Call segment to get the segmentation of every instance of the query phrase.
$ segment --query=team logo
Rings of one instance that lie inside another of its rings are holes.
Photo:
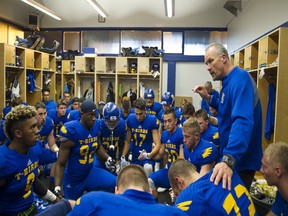
[[[225,95],[222,91],[221,99],[221,103],[224,103],[224,99]]]
[[[212,151],[212,147],[208,147],[210,148],[206,148],[203,153],[202,156],[204,158],[208,157],[211,153]]]
[[[177,208],[181,209],[183,211],[188,211],[190,207],[189,206],[191,205],[192,201],[193,200],[189,201],[182,202],[178,204],[177,203]]]

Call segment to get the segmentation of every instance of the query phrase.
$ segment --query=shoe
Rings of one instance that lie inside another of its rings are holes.
[[[32,45],[33,46],[28,47],[30,46],[27,47],[31,49],[35,49],[35,48],[41,40],[41,37],[40,36],[38,37],[37,38]]]
[[[157,189],[158,193],[162,193],[168,190],[168,188],[164,188],[160,187]]]
[[[40,51],[45,52],[51,54],[53,54],[58,48],[60,44],[58,41],[54,40],[53,43],[54,47],[53,45],[53,48],[45,48],[41,47],[40,50]]]
[[[45,41],[45,39],[43,36],[40,41],[35,48],[35,50],[40,50],[40,48],[44,45]]]

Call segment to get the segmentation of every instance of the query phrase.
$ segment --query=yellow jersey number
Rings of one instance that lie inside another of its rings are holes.
[[[93,154],[94,154],[97,148],[98,144],[99,143],[95,142],[92,145],[92,147],[96,147],[94,151],[89,152],[89,145],[82,145],[80,148],[80,155],[84,158],[79,160],[80,164],[87,164],[87,163],[89,164],[93,162],[94,158],[93,159]]]
[[[223,205],[222,206],[225,210],[228,215],[231,213],[231,212],[233,208],[237,216],[240,216],[240,210],[235,199],[234,198],[231,193],[229,193],[224,201]],[[250,204],[248,208],[249,214],[249,216],[251,216],[255,215],[255,211],[256,211],[251,198],[246,188],[242,185],[238,184],[234,189],[234,190],[236,194],[237,198],[239,198],[242,196],[247,196],[250,202]]]
[[[35,175],[33,172],[29,174],[27,178],[27,184],[26,182],[25,192],[26,192],[23,197],[25,199],[26,199],[30,196],[31,192],[31,188],[33,183],[35,179]]]
[[[141,147],[146,137],[146,134],[139,133],[141,134],[134,133],[134,136],[135,146],[137,146]]]

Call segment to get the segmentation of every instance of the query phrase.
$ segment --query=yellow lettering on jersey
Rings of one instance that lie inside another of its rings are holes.
[[[82,140],[79,140],[80,145],[85,144],[91,143],[92,142],[96,142],[97,140],[97,136],[95,137],[93,137]]]
[[[234,209],[236,215],[238,216],[242,215],[240,214],[240,210],[235,199],[236,197],[233,197],[231,193],[229,193],[225,199],[222,206],[225,210],[228,215],[231,213],[232,209]],[[250,204],[248,208],[249,214],[249,216],[254,216],[256,212],[256,211],[251,198],[247,190],[243,185],[239,184],[234,188],[235,193],[236,193],[237,198],[239,198],[245,195],[250,202]]]
[[[213,139],[218,139],[219,137],[219,133],[217,132],[213,135]]]
[[[188,211],[189,209],[190,204],[191,206],[192,201],[193,200],[189,201],[182,202],[176,205],[178,206],[175,206],[183,211]]]
[[[244,194],[246,195],[250,202],[250,205],[248,207],[249,215],[255,215],[255,213],[256,211],[251,198],[249,193],[246,188],[247,187],[245,187],[242,185],[238,184],[235,188],[235,191],[238,198],[239,198]]]
[[[65,126],[62,126],[61,128],[61,132],[65,134],[67,133],[67,130]],[[57,124],[57,126],[58,126],[58,125]]]
[[[148,130],[146,129],[138,128],[134,129],[136,128],[132,129],[132,132],[139,133],[147,134],[148,132]]]
[[[176,145],[175,144],[171,144],[167,143],[163,145],[165,145],[165,148],[169,148],[176,149]]]
[[[152,110],[146,110],[146,112],[147,114],[156,115],[156,112]]]
[[[212,149],[212,147],[208,147],[210,148],[206,148],[203,153],[202,156],[204,158],[209,157],[207,156],[211,155]]]
[[[32,172],[35,168],[38,168],[38,161],[35,162],[31,164],[26,168],[24,169],[23,174],[25,176]]]
[[[77,205],[79,205],[81,200],[81,197],[77,199],[76,204]]]
[[[103,141],[113,141],[111,140],[115,141],[119,141],[119,137],[112,137],[114,138],[110,137],[103,137]]]

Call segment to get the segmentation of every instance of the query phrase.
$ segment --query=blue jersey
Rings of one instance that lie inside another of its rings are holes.
[[[224,189],[222,187],[222,182],[220,182],[218,186],[215,186],[213,182],[210,182],[210,178],[212,174],[213,170],[208,173],[191,184],[180,193],[174,205],[186,212],[191,216],[196,215],[214,216],[235,215],[241,215],[252,216],[257,215],[255,208],[249,193],[236,172],[233,173],[232,182],[232,190]]]
[[[74,143],[74,147],[71,149],[67,165],[65,169],[65,178],[70,181],[76,182],[81,181],[87,177],[89,173],[93,166],[94,154],[98,147],[98,143],[99,125],[98,121],[95,122],[94,126],[88,130],[77,120],[65,123],[61,128],[60,132],[61,140],[65,141],[66,140],[70,140]]]
[[[55,109],[56,110],[52,110],[48,111],[48,116],[53,120],[54,126],[54,136],[56,139],[59,134],[60,129],[68,120],[67,121],[68,112],[66,111],[65,115],[60,118],[57,115],[57,110]],[[58,141],[57,144],[59,144]]]
[[[162,104],[158,102],[154,102],[152,106],[151,107],[147,106],[146,107],[146,114],[155,115],[153,116],[158,116],[158,114],[162,109]]]
[[[210,124],[209,124],[207,129],[201,134],[201,139],[211,142],[217,147],[219,147],[219,137],[218,128],[213,126]]]
[[[190,152],[188,148],[184,145],[183,146],[184,154],[184,158],[190,162],[196,167],[196,171],[199,172],[200,172],[202,166],[206,164],[210,164],[216,161],[218,157],[218,153],[215,145],[210,142],[200,139],[200,141],[196,147],[194,148],[192,152]]]
[[[12,110],[12,106],[7,106],[3,108],[2,113],[2,118],[5,119],[6,115]]]
[[[0,122],[0,144],[3,142],[4,143],[6,139],[6,135],[4,131],[4,126],[5,120],[1,119]]]
[[[262,150],[262,111],[257,87],[252,77],[245,71],[238,67],[234,67],[232,71],[222,80],[222,88],[220,94],[220,98],[218,99],[212,96],[210,104],[213,108],[217,110],[220,116],[218,125],[220,148],[220,156],[227,154],[232,155],[236,161],[235,170],[259,170],[261,166]],[[243,107],[245,104],[245,110]]]
[[[123,114],[123,112],[122,108],[118,111],[120,111],[120,118],[124,119],[125,121],[127,119],[130,114],[135,113],[135,110],[132,108],[131,108],[129,113],[127,117],[126,118]]]
[[[167,164],[167,168],[159,170],[150,174],[149,178],[152,179],[156,187],[170,188],[170,183],[168,177],[168,170],[173,162],[179,157],[179,154],[180,148],[183,144],[183,139],[182,128],[177,127],[176,131],[171,134],[166,130],[162,133],[161,138],[161,142],[163,146],[164,144],[165,150],[166,154],[167,153],[168,157]]]
[[[271,210],[275,215],[288,216],[288,204],[284,199],[280,193],[279,190],[278,190],[276,194],[276,198],[274,203],[271,209]]]
[[[153,141],[152,130],[158,130],[159,128],[159,123],[156,117],[152,115],[146,115],[145,119],[141,122],[138,121],[135,114],[130,114],[127,120],[127,126],[131,129],[132,141],[132,158],[136,160],[140,154],[139,151],[146,150],[146,152],[151,152],[152,150],[152,145]]]
[[[164,216],[179,216],[186,215],[184,212],[174,207],[164,205],[156,202],[151,194],[147,192],[143,192],[135,190],[129,189],[122,194],[114,195],[116,194],[101,192],[91,192],[86,194],[82,197],[78,199],[74,208],[68,215],[69,216],[83,215],[87,216],[98,215],[106,215],[129,216],[149,216],[153,215]]]
[[[178,125],[182,125],[185,121],[185,119],[182,114],[181,112],[175,110],[176,117],[177,119],[177,123]],[[158,114],[157,118],[159,119],[162,124],[162,128],[163,130],[165,129],[164,126],[164,110],[162,109]]]
[[[48,116],[46,116],[45,124],[44,124],[39,133],[40,137],[40,140],[42,143],[43,148],[47,143],[47,136],[51,133],[54,128],[54,125],[52,119]]]
[[[81,117],[81,114],[79,110],[71,110],[68,115],[67,117],[67,121],[71,121],[76,120],[80,121]]]
[[[211,115],[210,108],[209,110],[209,105],[206,100],[206,99],[203,98],[201,101],[201,109],[207,110],[205,111],[210,115]],[[218,91],[215,90],[211,93],[209,94],[214,97],[219,98],[220,95]]]
[[[39,145],[36,144],[29,149],[27,154],[21,154],[14,150],[9,149],[8,145],[11,143],[6,143],[0,147],[0,180],[5,180],[5,185],[0,188],[0,215],[5,214],[16,214],[25,210],[30,207],[34,200],[33,185],[34,180],[38,177],[38,164],[39,158],[42,153],[43,148]]]
[[[122,148],[123,150],[124,142],[126,139],[126,137],[127,129],[125,120],[121,119],[120,120],[120,121],[116,128],[112,131],[107,127],[103,119],[101,119],[100,122],[100,139],[103,146],[105,150],[108,154],[110,156],[114,159],[116,159],[116,149],[119,148],[119,153],[120,155]],[[114,146],[114,150],[109,150],[109,146],[113,144]],[[117,158],[119,158],[119,155],[117,155]]]
[[[56,102],[54,102],[51,98],[49,101],[45,103],[42,99],[42,101],[45,105],[46,107],[46,111],[52,110],[57,108],[57,106]]]
[[[183,145],[183,139],[182,128],[179,128],[177,127],[176,131],[171,134],[166,130],[162,133],[161,138],[161,142],[163,146],[164,144],[165,150],[165,151],[168,155],[168,159],[167,161],[168,169],[174,161],[179,157],[179,153],[181,145]]]
[[[67,121],[71,121],[76,120],[80,121],[81,117],[81,113],[80,110],[71,110],[68,115],[67,117]],[[99,112],[98,114],[98,109],[96,109],[96,119],[100,119]]]

